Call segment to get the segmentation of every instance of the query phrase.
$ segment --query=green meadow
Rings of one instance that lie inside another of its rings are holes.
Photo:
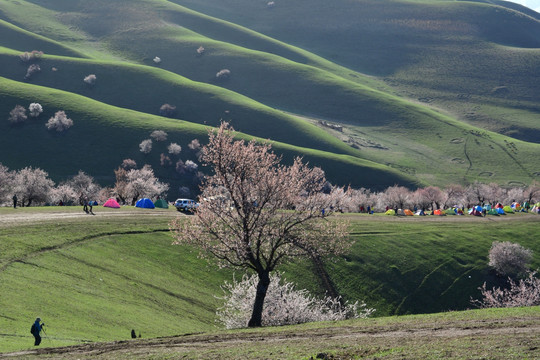
[[[32,321],[38,316],[43,319],[48,340],[44,345],[56,347],[91,342],[103,342],[128,339],[132,328],[145,339],[193,333],[218,331],[222,327],[216,322],[215,311],[220,306],[221,284],[243,274],[237,271],[217,268],[213,263],[199,258],[196,249],[173,245],[168,223],[178,214],[175,210],[151,210],[126,207],[117,210],[94,207],[95,216],[83,214],[81,207],[45,207],[41,208],[0,208],[0,282],[3,290],[0,299],[0,353],[31,348],[32,340],[29,330]],[[517,242],[534,251],[533,269],[540,267],[540,248],[536,240],[540,216],[521,214],[485,218],[469,217],[419,218],[358,215],[341,215],[349,219],[353,247],[344,257],[325,259],[324,267],[335,289],[348,301],[364,301],[374,309],[376,318],[394,315],[433,313],[472,308],[470,298],[479,298],[478,288],[486,280],[490,286],[502,283],[487,267],[487,255],[492,242],[497,240]],[[281,269],[286,279],[320,296],[327,292],[320,275],[309,260],[285,264]]]

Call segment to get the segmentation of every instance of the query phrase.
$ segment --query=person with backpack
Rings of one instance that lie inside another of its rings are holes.
[[[38,317],[32,325],[31,328],[31,332],[35,339],[35,341],[34,345],[36,346],[40,345],[41,341],[41,337],[40,334],[42,330],[42,329],[45,324],[40,321],[42,320]]]

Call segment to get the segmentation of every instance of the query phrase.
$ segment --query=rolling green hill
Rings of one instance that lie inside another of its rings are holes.
[[[411,187],[428,184],[468,183],[476,180],[506,184],[527,184],[540,177],[540,132],[537,72],[540,67],[540,22],[536,13],[517,6],[505,6],[505,2],[404,1],[338,0],[330,3],[319,0],[269,4],[264,1],[232,0],[219,1],[161,0],[114,1],[54,0],[46,2],[25,0],[0,3],[0,70],[0,112],[6,117],[16,104],[42,103],[47,111],[37,120],[31,119],[18,126],[0,122],[0,162],[14,169],[29,165],[43,167],[57,181],[82,169],[106,184],[112,180],[114,168],[127,156],[141,164],[148,162],[172,189],[191,181],[160,165],[160,154],[166,147],[159,144],[148,156],[138,152],[138,144],[157,128],[168,131],[170,139],[184,146],[195,136],[204,142],[206,127],[227,119],[242,134],[276,141],[276,150],[285,154],[286,159],[302,154],[312,165],[322,166],[331,182],[379,189],[398,183]],[[53,134],[40,127],[57,110],[66,110],[76,125],[63,134]],[[40,50],[46,54],[35,63],[42,69],[25,80],[26,69],[33,62],[23,62],[18,57],[23,51]],[[171,120],[158,115],[161,104],[177,106]],[[95,85],[84,84],[83,77],[94,73],[97,78]],[[231,77],[217,79],[216,72],[228,68]],[[323,124],[327,123],[343,126],[338,132]],[[180,158],[195,160],[195,154],[183,153]]]
[[[94,216],[84,214],[80,207],[37,207],[33,208],[0,208],[0,281],[3,295],[0,299],[0,352],[30,348],[31,338],[28,329],[32,320],[39,316],[45,321],[47,334],[54,340],[47,346],[61,346],[90,341],[110,341],[128,338],[132,328],[146,338],[150,338],[221,329],[215,321],[215,311],[220,306],[221,284],[234,276],[230,270],[220,269],[198,257],[198,251],[182,246],[173,246],[168,224],[177,213],[175,209],[140,209],[132,207],[117,209],[94,207]],[[487,255],[492,241],[511,239],[534,251],[531,269],[540,266],[540,246],[535,239],[540,216],[528,214],[517,214],[498,218],[458,217],[402,218],[373,215],[346,215],[351,222],[351,240],[355,244],[345,256],[326,261],[324,267],[339,294],[349,301],[364,301],[376,310],[375,316],[429,313],[470,308],[470,297],[479,298],[478,288],[486,280],[490,285],[499,283],[487,267]],[[281,268],[286,279],[318,295],[323,295],[326,289],[316,268],[308,261],[290,263]]]

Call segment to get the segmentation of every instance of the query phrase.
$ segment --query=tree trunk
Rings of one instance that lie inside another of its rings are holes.
[[[257,287],[256,295],[255,300],[253,305],[253,309],[251,318],[248,323],[248,327],[262,327],[262,315],[264,302],[270,282],[269,275],[269,271],[264,271],[258,274],[259,280]]]

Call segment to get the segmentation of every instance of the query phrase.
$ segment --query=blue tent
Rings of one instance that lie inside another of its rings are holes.
[[[501,208],[497,208],[496,210],[498,214],[504,215],[505,213],[505,211]]]
[[[154,204],[150,199],[146,198],[142,198],[137,201],[135,206],[141,208],[146,208],[153,209],[155,208]]]

